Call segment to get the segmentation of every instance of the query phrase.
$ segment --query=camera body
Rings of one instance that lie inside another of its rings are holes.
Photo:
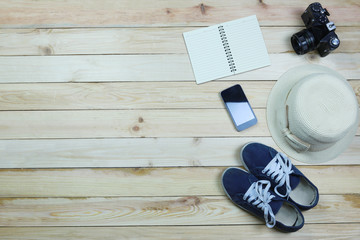
[[[310,4],[303,14],[301,16],[306,28],[299,32],[294,34],[291,38],[291,43],[294,49],[297,54],[302,55],[310,51],[317,49],[321,57],[325,57],[332,51],[339,47],[340,41],[338,37],[335,33],[336,27],[334,23],[329,21],[328,17],[326,17],[330,15],[326,9],[322,7],[320,3],[317,2]]]

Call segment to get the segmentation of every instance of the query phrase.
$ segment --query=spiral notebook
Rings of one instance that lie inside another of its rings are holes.
[[[270,65],[270,60],[256,16],[251,16],[192,31],[183,33],[184,38],[190,59],[197,84],[252,70]]]

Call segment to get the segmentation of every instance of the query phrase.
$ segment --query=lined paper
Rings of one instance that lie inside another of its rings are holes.
[[[270,65],[270,61],[257,18],[253,15],[248,17],[212,26],[205,28],[183,33],[189,56],[197,84],[199,84],[213,80],[248,71],[263,67]],[[224,47],[218,27],[223,26],[232,57],[237,71],[231,72],[227,57],[230,57],[225,52]]]

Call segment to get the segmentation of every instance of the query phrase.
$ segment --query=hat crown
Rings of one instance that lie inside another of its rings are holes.
[[[357,122],[357,101],[353,93],[351,86],[345,81],[336,76],[325,73],[315,73],[307,76],[300,80],[291,90],[288,96],[286,103],[288,107],[288,118],[289,128],[291,132],[302,140],[310,144],[313,151],[318,151],[328,147],[345,136],[348,132]]]

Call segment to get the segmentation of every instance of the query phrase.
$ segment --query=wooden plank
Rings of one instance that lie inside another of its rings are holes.
[[[149,227],[145,226],[125,227],[0,227],[0,238],[3,240],[46,240],[50,239],[55,240],[71,239],[86,240],[95,240],[102,239],[106,240],[119,239],[151,239],[158,240],[181,239],[205,239],[209,240],[228,239],[235,239],[240,237],[244,239],[283,239],[288,240],[289,238],[298,240],[309,239],[325,239],[330,237],[334,239],[356,239],[360,234],[360,224],[356,223],[318,224],[312,224],[306,223],[303,229],[295,233],[287,234],[274,230],[270,230],[264,226],[252,225],[242,225],[220,226],[215,225],[205,226],[153,226]]]
[[[155,109],[212,108],[222,109],[224,106],[219,94],[223,89],[235,84],[241,84],[253,108],[264,108],[270,91],[275,82],[265,81],[232,81],[230,82],[210,82],[206,84],[195,86],[193,82],[145,82],[141,83],[133,82],[99,83],[50,83],[12,84],[1,84],[0,93],[0,110],[65,110],[108,109]],[[354,87],[360,86],[360,80],[354,80]]]
[[[0,57],[0,83],[27,82],[92,82],[115,81],[194,81],[194,77],[188,56],[187,54],[165,55],[162,54],[158,55],[95,55],[73,56],[6,56]],[[225,80],[277,80],[285,71],[298,65],[311,63],[324,65],[337,71],[348,79],[359,79],[360,73],[360,53],[333,53],[325,58],[321,58],[318,54],[310,54],[299,56],[293,53],[285,53],[281,54],[270,54],[271,66],[222,79]]]
[[[190,109],[176,110],[171,109],[167,110],[104,110],[62,111],[2,111],[0,121],[0,139],[23,139],[46,138],[90,138],[143,137],[217,137],[271,136],[267,127],[265,109],[254,109],[254,112],[258,119],[258,123],[254,126],[241,132],[236,131],[230,118],[224,109],[204,109],[200,111],[197,109]],[[360,135],[360,128],[356,134]]]
[[[100,196],[176,196],[199,195],[224,195],[221,185],[221,177],[224,167],[191,167],[189,168],[118,168],[114,169],[110,168],[80,169],[50,169],[4,170],[0,170],[0,181],[2,184],[0,191],[0,197],[77,197]],[[360,194],[359,180],[360,166],[355,166],[299,166],[298,168],[318,187],[321,194]]]
[[[99,28],[53,29],[0,29],[0,55],[56,55],[79,54],[155,54],[178,53],[187,53],[183,38],[181,33],[197,29],[200,27],[175,28]],[[301,27],[261,27],[262,31],[267,47],[269,53],[274,53],[293,52],[290,42],[290,37],[295,33],[301,30]],[[341,45],[336,51],[338,54],[344,52],[349,53],[360,52],[360,27],[339,27],[335,30],[341,39]]]
[[[239,224],[263,224],[262,221],[237,207],[225,196],[188,196],[186,197],[156,197],[90,198],[49,198],[45,199],[39,198],[11,198],[1,200],[0,213],[0,226],[115,226],[180,225]],[[321,195],[319,205],[311,211],[307,211],[304,215],[307,223],[359,223],[360,219],[359,211],[360,195]]]
[[[300,16],[311,1],[301,3],[279,0],[268,2],[259,1],[233,0],[222,1],[208,0],[205,4],[195,0],[185,1],[160,1],[155,3],[144,0],[134,2],[130,0],[125,0],[114,2],[110,0],[104,0],[100,2],[95,0],[88,0],[81,3],[75,0],[63,1],[39,0],[41,1],[24,1],[0,2],[0,16],[1,27],[8,27],[12,28],[21,27],[25,28],[64,27],[102,27],[125,26],[195,26],[213,24],[251,15],[256,14],[259,20],[261,25],[278,25],[282,26],[303,25]],[[359,26],[359,6],[353,1],[330,0],[323,6],[328,8],[331,14],[331,20],[335,22],[337,26]]]
[[[265,120],[265,109],[255,109],[254,111],[259,120],[256,126],[248,129],[240,133],[236,131],[231,120],[227,114],[225,109],[205,109],[201,111],[194,109],[185,109],[180,111],[178,110],[101,110],[91,111],[87,110],[81,111],[3,111],[0,121],[0,139],[52,138],[97,138],[120,137],[182,137],[213,136],[270,136]]]
[[[220,91],[235,84],[240,84],[244,90],[250,102],[252,108],[265,108],[268,96],[275,83],[274,81],[238,81],[224,82],[214,81],[194,87],[194,83],[190,82],[145,82],[141,83],[131,82],[101,83],[50,83],[14,84],[2,84],[0,90],[0,110],[66,110],[133,109],[167,109],[199,108],[223,109],[224,105],[219,96]],[[360,103],[360,80],[349,81],[358,97],[359,105]]]
[[[248,142],[259,142],[273,147],[281,151],[273,141],[271,137],[237,137],[233,138],[156,138],[91,139],[15,140],[0,140],[0,168],[77,168],[112,167],[181,167],[204,166],[237,166],[241,165],[239,154],[241,147]],[[353,142],[347,150],[334,160],[320,164],[322,165],[360,165],[359,150],[360,152],[360,137],[355,137]],[[304,163],[292,160],[293,164],[298,165],[306,165]]]

